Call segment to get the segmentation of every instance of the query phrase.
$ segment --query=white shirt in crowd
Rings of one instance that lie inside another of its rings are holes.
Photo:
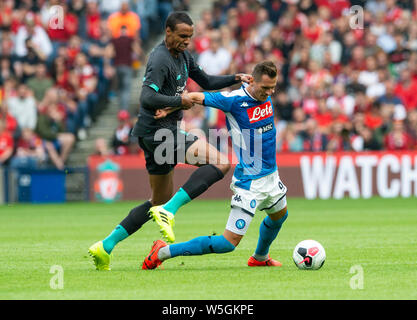
[[[212,75],[220,75],[228,69],[232,59],[232,57],[229,51],[223,48],[220,48],[215,52],[209,49],[205,50],[198,58],[198,63],[207,74]]]
[[[35,129],[37,122],[37,114],[36,101],[34,97],[30,96],[23,99],[21,99],[18,97],[12,97],[7,100],[8,109],[10,113],[17,121],[18,125],[21,129],[25,128],[29,128],[33,130]]]
[[[337,64],[341,62],[342,52],[343,48],[339,41],[334,40],[327,46],[319,43],[312,46],[310,51],[310,55],[311,59],[315,60],[322,64],[324,60],[324,55],[327,51],[329,52],[331,57],[331,61],[333,64]]]
[[[100,11],[102,12],[109,13],[113,13],[119,11],[123,2],[129,2],[126,0],[100,0],[99,7]]]
[[[327,100],[326,103],[328,108],[331,109],[337,105],[338,103],[345,115],[349,116],[349,117],[353,115],[355,104],[355,100],[352,96],[348,95],[345,95],[344,97],[338,98],[334,96],[330,96]]]
[[[45,30],[40,26],[34,26],[34,33],[31,39],[32,43],[40,49],[40,51],[48,57],[53,51],[52,44]],[[27,30],[25,26],[22,26],[18,29],[15,41],[15,52],[17,56],[22,57],[27,56],[27,50],[25,42],[29,35]]]
[[[386,89],[384,83],[378,82],[376,83],[371,85],[367,87],[366,91],[366,95],[371,98],[377,98],[385,94]]]
[[[377,84],[379,81],[378,71],[373,71],[363,70],[365,71],[361,71],[359,75],[358,80],[359,83],[364,85],[367,87]]]

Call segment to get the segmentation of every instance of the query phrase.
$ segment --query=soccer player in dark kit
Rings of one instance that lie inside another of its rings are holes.
[[[195,62],[190,53],[186,50],[193,34],[193,22],[186,12],[173,12],[167,17],[165,39],[151,51],[147,64],[140,99],[141,106],[137,122],[131,134],[138,137],[139,145],[144,151],[149,179],[152,192],[151,199],[132,209],[129,213],[104,240],[96,242],[88,250],[92,257],[97,270],[110,270],[111,253],[116,244],[134,233],[146,222],[151,219],[157,223],[164,238],[169,242],[175,242],[175,236],[172,228],[174,224],[174,216],[179,208],[204,192],[213,184],[222,179],[229,169],[230,165],[226,156],[221,154],[214,146],[180,129],[179,122],[182,118],[182,109],[190,109],[194,104],[185,90],[186,84],[189,77],[195,81],[205,90],[218,90],[242,82],[249,82],[252,76],[245,74],[218,76],[207,75]],[[178,161],[196,165],[198,168],[172,198],[173,188],[173,170]],[[169,107],[178,109],[162,119],[155,117],[156,110]],[[165,153],[160,151],[165,148]]]

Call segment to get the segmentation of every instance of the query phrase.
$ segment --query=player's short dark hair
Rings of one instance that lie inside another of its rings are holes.
[[[253,73],[252,75],[255,81],[260,81],[263,75],[266,75],[271,78],[275,78],[277,75],[278,71],[276,65],[271,61],[265,61],[258,63],[254,68]]]
[[[193,21],[187,13],[183,11],[175,11],[170,14],[169,15],[166,21],[165,26],[167,28],[169,27],[173,32],[176,28],[176,24],[184,23],[191,26],[193,25]]]

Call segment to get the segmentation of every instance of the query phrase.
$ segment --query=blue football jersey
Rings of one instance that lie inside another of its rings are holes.
[[[277,170],[276,159],[276,129],[274,123],[274,112],[271,97],[268,97],[266,101],[261,102],[253,98],[248,92],[244,84],[240,89],[230,92],[204,92],[205,97],[204,101],[204,105],[219,109],[225,112],[227,127],[232,140],[234,150],[239,160],[234,172],[234,177],[240,181],[236,185],[246,189],[250,189],[250,181],[267,175]]]

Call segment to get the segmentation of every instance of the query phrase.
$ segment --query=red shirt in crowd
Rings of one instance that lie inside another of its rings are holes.
[[[351,68],[351,69],[356,70],[363,71],[367,70],[366,62],[365,59],[361,60],[354,60],[352,59],[349,64]]]
[[[350,120],[348,116],[344,114],[340,114],[335,117],[333,115],[333,122],[340,122],[338,123],[346,124],[346,123],[350,122]]]
[[[210,40],[208,36],[201,36],[199,37],[194,38],[194,43],[195,49],[198,54],[200,54],[209,48]]]
[[[302,107],[304,111],[306,114],[311,116],[316,114],[318,111],[319,106],[318,103],[317,99],[313,98],[307,98],[302,101]]]
[[[13,138],[10,132],[6,130],[4,130],[4,131],[0,133],[0,156],[4,156],[2,155],[11,148],[13,148],[14,144]]]
[[[337,152],[343,151],[344,149],[344,145],[342,136],[338,134],[334,134],[332,133],[328,135],[328,140],[330,145],[331,143],[333,147],[332,150],[332,151]]]
[[[12,22],[12,15],[13,9],[10,7],[1,7],[2,11],[0,13],[0,27],[6,27],[6,28],[10,26]]]
[[[68,47],[67,50],[67,60],[68,68],[72,68],[74,63],[75,58],[77,55],[77,54],[81,52],[81,48],[79,47]]]
[[[386,149],[390,151],[399,150],[407,150],[411,149],[413,145],[413,141],[411,137],[405,132],[399,133],[395,133],[391,132],[385,136],[384,143]]]
[[[77,75],[79,80],[80,87],[83,88],[87,88],[88,86],[88,82],[95,78],[95,71],[91,64],[87,64],[79,68],[75,69]]]
[[[316,72],[314,72],[308,71],[306,75],[303,80],[303,84],[309,87],[317,88],[317,87],[321,86],[322,83],[327,81],[328,79],[329,81],[330,74],[327,70],[323,69],[320,70]]]
[[[62,74],[58,75],[56,81],[56,86],[65,90],[70,93],[75,93],[75,89],[74,88],[69,81],[69,78],[70,74],[68,70],[65,70]]]
[[[17,122],[15,118],[11,115],[8,113],[7,113],[5,118],[6,124],[6,130],[12,133],[17,129]],[[0,113],[0,119],[2,119],[2,115]]]
[[[333,117],[331,112],[329,111],[322,113],[317,113],[314,117],[314,118],[317,122],[318,126],[321,128],[329,128],[333,121]]]
[[[193,80],[190,78],[188,78],[186,85],[186,89],[187,91],[192,92],[201,91],[201,87]]]
[[[12,13],[12,19],[10,29],[11,30],[13,34],[17,34],[18,30],[20,27],[25,25],[22,19],[19,15],[13,15]],[[27,19],[28,17],[33,18],[35,25],[41,26],[43,27],[41,19],[39,15],[34,13],[34,12],[31,11],[26,13],[24,19],[26,18]]]
[[[78,28],[78,20],[77,16],[71,13],[67,12],[65,15],[64,21],[64,25],[63,29],[57,28],[52,28],[50,27],[54,25],[48,24],[48,29],[47,31],[51,41],[56,41],[67,42],[70,38],[72,36],[76,34],[77,34]]]
[[[97,40],[99,39],[101,35],[100,30],[100,14],[99,12],[91,14],[87,14],[86,19],[86,29],[88,38]]]
[[[239,14],[238,20],[239,22],[239,26],[241,29],[243,39],[247,38],[248,32],[251,27],[255,25],[256,25],[257,19],[257,14],[254,12],[249,10],[247,11]]]
[[[247,64],[253,62],[254,58],[254,47],[252,46],[248,48],[244,52],[238,51],[234,54],[233,59],[234,62],[239,70],[243,70]]]
[[[295,30],[300,30],[308,26],[308,21],[307,17],[304,13],[300,12],[296,12],[298,13],[294,16],[292,23],[292,29]]]
[[[61,116],[62,121],[65,121],[67,118],[67,109],[65,104],[61,103],[54,104],[55,107],[56,105],[56,110]],[[50,105],[44,105],[40,104],[38,108],[40,114],[48,114],[48,106]]]
[[[387,23],[393,22],[400,18],[402,14],[402,10],[398,7],[395,6],[390,10],[386,12],[385,11],[384,20]]]
[[[314,43],[319,39],[323,29],[316,25],[312,28],[308,26],[307,26],[301,30],[305,38],[309,39],[313,43]]]
[[[17,148],[20,148],[28,150],[34,150],[39,147],[42,146],[42,139],[38,136],[35,134],[33,134],[30,138],[29,140],[21,138],[18,139],[17,144]]]
[[[406,106],[407,111],[414,109],[417,107],[417,80],[412,80],[408,86],[400,82],[397,85],[395,89],[395,94],[403,101],[405,108]]]
[[[365,115],[364,122],[367,127],[373,130],[378,128],[383,124],[383,120],[382,117],[377,114],[377,115],[374,114],[370,112],[367,112]]]
[[[341,17],[344,10],[349,10],[349,9],[351,5],[349,0],[314,0],[316,4],[318,7],[325,6],[329,8],[331,12],[331,14],[333,18],[337,18]]]

